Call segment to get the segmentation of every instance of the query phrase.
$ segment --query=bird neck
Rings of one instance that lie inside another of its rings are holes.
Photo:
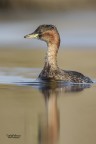
[[[48,48],[45,59],[45,66],[43,67],[49,67],[53,69],[57,69],[58,65],[57,64],[57,55],[59,47],[57,44],[48,43]]]

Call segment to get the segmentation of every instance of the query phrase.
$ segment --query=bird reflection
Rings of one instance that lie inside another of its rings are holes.
[[[39,143],[50,144],[56,144],[57,140],[58,142],[59,130],[59,113],[57,103],[57,93],[54,89],[53,91],[48,92],[51,94],[46,93],[48,94],[47,97],[45,95],[46,99],[45,97],[46,110],[46,114],[45,118],[41,116],[39,119],[40,120],[39,123]],[[42,119],[43,118],[45,119]]]
[[[85,89],[85,88],[89,88],[90,86],[89,84],[85,85],[84,84],[74,85],[65,85],[67,84],[63,85],[58,83],[49,83],[39,87],[39,89],[43,95],[45,100],[46,110],[46,112],[43,116],[42,113],[39,117],[38,135],[38,140],[39,144],[57,144],[59,139],[60,121],[59,108],[58,110],[57,98],[59,94],[59,93],[68,92],[79,92]]]

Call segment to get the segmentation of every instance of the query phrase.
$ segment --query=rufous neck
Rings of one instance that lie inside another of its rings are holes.
[[[56,44],[50,44],[49,42],[48,47],[48,48],[45,59],[45,65],[47,66],[48,65],[49,67],[49,64],[51,68],[56,69],[57,69],[57,58],[58,48]]]
[[[47,50],[45,61],[45,66],[49,66],[53,69],[57,69],[57,55],[60,44],[60,37],[58,32],[56,31],[52,31],[51,30],[49,39],[46,40],[48,49]]]

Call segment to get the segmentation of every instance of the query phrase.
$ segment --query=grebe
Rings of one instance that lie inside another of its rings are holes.
[[[43,69],[39,75],[39,78],[42,80],[53,80],[51,81],[58,80],[62,80],[67,82],[78,83],[93,83],[91,79],[88,77],[87,77],[80,73],[75,71],[69,71],[60,69],[57,64],[57,54],[59,49],[60,43],[60,38],[57,28],[53,25],[47,25],[43,24],[45,25],[40,25],[34,32],[23,37],[26,38],[34,38],[42,40],[46,42],[48,47],[45,59],[45,64]]]

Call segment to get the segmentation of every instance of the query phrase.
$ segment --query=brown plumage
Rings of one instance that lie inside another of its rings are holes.
[[[40,25],[34,32],[23,37],[26,38],[35,38],[45,41],[47,44],[48,48],[45,59],[45,63],[44,67],[39,76],[40,79],[45,80],[62,80],[67,82],[80,83],[92,83],[92,80],[88,77],[87,77],[80,73],[75,71],[68,71],[60,69],[57,64],[57,55],[60,44],[60,37],[56,27],[52,25]]]

